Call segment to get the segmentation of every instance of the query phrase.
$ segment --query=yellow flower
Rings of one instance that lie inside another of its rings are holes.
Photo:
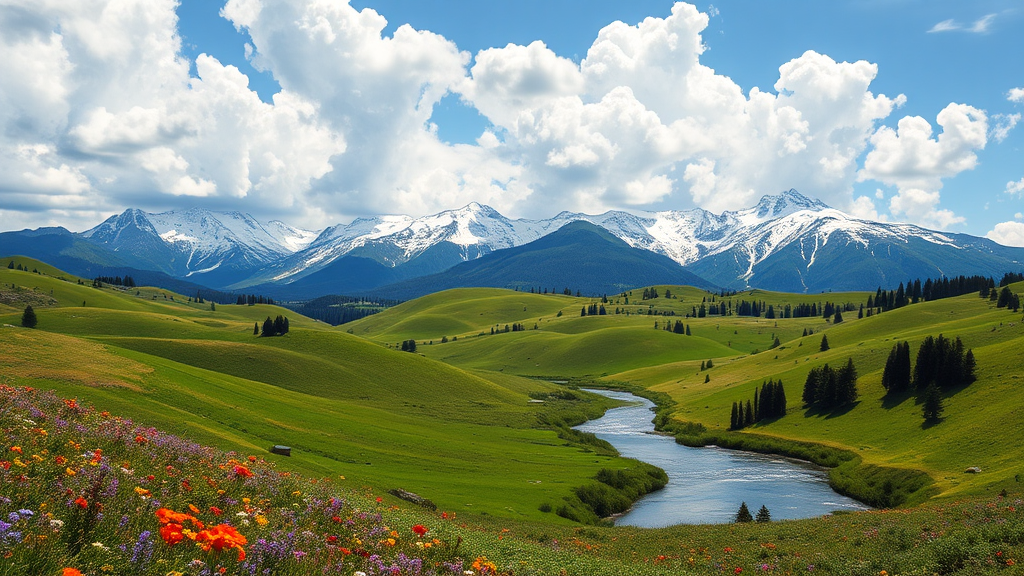
[[[67,468],[66,469],[66,473],[68,476],[72,476],[76,475],[77,472],[71,468],[69,467]]]
[[[259,515],[258,515],[254,518],[258,525],[263,526],[267,525],[268,521],[265,516]]]

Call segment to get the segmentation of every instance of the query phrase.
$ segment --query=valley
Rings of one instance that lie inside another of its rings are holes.
[[[535,547],[539,534],[570,534],[598,518],[578,497],[580,486],[608,486],[592,480],[604,469],[629,471],[637,481],[654,472],[597,441],[567,433],[568,427],[596,417],[617,403],[576,389],[580,385],[628,390],[658,402],[657,427],[689,445],[711,444],[793,455],[831,467],[831,483],[843,492],[873,504],[899,505],[916,517],[935,513],[934,508],[1021,492],[1015,446],[1023,430],[1013,415],[1021,400],[1019,350],[1024,341],[1021,317],[974,293],[858,315],[872,292],[793,294],[755,290],[726,294],[680,285],[659,285],[596,298],[484,288],[459,288],[406,302],[360,320],[333,327],[272,305],[211,305],[157,288],[96,287],[38,261],[12,256],[25,270],[0,269],[6,299],[0,312],[0,364],[4,386],[36,386],[222,449],[261,454],[281,468],[308,475],[344,477],[344,485],[382,491],[400,488],[419,494],[483,530],[514,527],[520,547],[503,557],[487,539],[474,544],[494,558],[530,558],[538,574],[577,555],[563,550],[552,559]],[[944,393],[942,421],[926,423],[914,395],[887,396],[880,379],[890,348],[905,339],[915,351],[926,336],[959,336],[977,359],[977,382]],[[722,528],[682,526],[640,533],[630,528],[586,528],[592,542],[603,542],[602,563],[579,573],[614,573],[623,554],[658,550],[654,538],[675,537],[707,542],[727,540]],[[823,412],[803,407],[799,395],[810,368],[853,360],[859,373],[857,402],[838,411]],[[768,378],[785,382],[786,414],[737,431],[729,430],[730,405],[748,400]],[[255,337],[253,326],[278,315],[289,316],[290,332],[280,337]],[[827,303],[844,311],[842,322],[820,316],[786,317],[786,310],[822,309]],[[40,322],[34,331],[18,328],[23,303],[33,302]],[[783,522],[771,531],[818,530],[823,519]],[[776,317],[729,315],[750,303]],[[272,443],[291,446],[291,458],[266,453]],[[856,515],[836,521],[854,527],[868,520]],[[415,354],[400,348],[415,340]]]

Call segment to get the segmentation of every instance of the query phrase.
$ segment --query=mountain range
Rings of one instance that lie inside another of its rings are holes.
[[[886,288],[911,278],[981,274],[997,276],[1024,268],[1024,248],[1005,247],[985,238],[927,230],[918,226],[859,219],[792,190],[765,196],[752,208],[715,214],[699,208],[683,211],[639,212],[611,211],[598,215],[564,212],[545,220],[511,219],[480,203],[419,218],[398,215],[374,216],[316,231],[292,227],[279,221],[262,222],[240,212],[220,213],[197,209],[154,214],[131,208],[84,232],[75,234],[59,227],[0,233],[0,253],[22,254],[50,261],[75,274],[113,268],[159,272],[179,280],[223,290],[265,293],[280,298],[307,298],[325,294],[367,294],[388,286],[438,274],[463,263],[537,241],[573,222],[585,221],[603,228],[630,248],[662,255],[714,286],[738,289],[751,287],[798,292]],[[436,278],[432,282],[438,286],[450,283]]]

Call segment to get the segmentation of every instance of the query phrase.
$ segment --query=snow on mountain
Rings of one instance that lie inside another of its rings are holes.
[[[93,242],[107,246],[118,252],[133,255],[142,264],[149,264],[178,276],[189,276],[209,273],[223,266],[236,271],[251,271],[306,248],[319,233],[292,227],[278,221],[262,224],[250,215],[238,212],[221,213],[198,209],[153,214],[130,208],[121,214],[113,216],[98,226],[81,234]]]
[[[649,250],[669,257],[682,265],[689,265],[706,258],[727,253],[744,263],[743,269],[733,281],[749,281],[755,276],[757,266],[788,246],[799,243],[806,258],[805,267],[813,267],[817,248],[826,245],[835,233],[842,232],[846,241],[856,241],[866,246],[879,240],[900,241],[916,238],[939,245],[956,245],[949,236],[910,225],[882,223],[857,219],[794,190],[788,190],[776,195],[766,195],[752,208],[715,214],[698,208],[684,211],[639,212],[611,211],[597,215],[563,212],[547,220],[509,219],[488,206],[472,203],[462,208],[419,218],[396,215],[357,219],[350,224],[328,228],[303,251],[299,251],[277,265],[261,281],[288,282],[318,270],[347,254],[370,258],[388,267],[402,266],[441,243],[448,243],[461,249],[465,261],[496,250],[522,245],[552,232],[573,221],[585,220],[602,227],[634,247]]]

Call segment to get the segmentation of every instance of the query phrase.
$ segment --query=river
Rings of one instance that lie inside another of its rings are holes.
[[[663,527],[677,524],[732,523],[742,501],[746,503],[752,515],[756,515],[762,505],[767,506],[773,520],[806,518],[818,516],[838,510],[863,510],[868,508],[854,500],[836,493],[828,485],[827,470],[810,463],[782,457],[711,447],[694,448],[677,444],[672,437],[654,434],[652,401],[624,392],[603,390],[587,390],[611,398],[633,403],[628,406],[611,409],[602,417],[575,427],[609,442],[624,456],[652,464],[665,470],[670,480],[666,487],[642,498],[626,513],[616,519],[615,524],[642,527]]]

